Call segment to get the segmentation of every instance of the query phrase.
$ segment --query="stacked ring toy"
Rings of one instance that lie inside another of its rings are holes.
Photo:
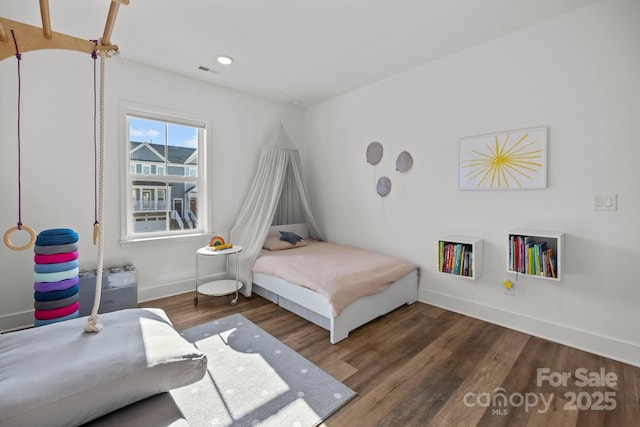
[[[57,228],[42,231],[36,238],[34,249],[34,300],[35,316],[34,325],[39,326],[79,317],[79,269],[78,234],[71,229]]]

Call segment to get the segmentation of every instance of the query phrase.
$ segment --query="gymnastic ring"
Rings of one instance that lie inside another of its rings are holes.
[[[4,235],[4,244],[9,248],[13,250],[20,251],[25,250],[33,246],[36,240],[36,234],[34,230],[29,226],[23,225],[19,227],[16,225],[7,230]],[[24,230],[29,233],[31,238],[29,242],[23,246],[19,247],[13,244],[10,240],[10,235],[17,230]]]

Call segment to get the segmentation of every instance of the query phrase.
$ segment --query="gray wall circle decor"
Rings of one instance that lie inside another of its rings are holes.
[[[366,159],[368,163],[375,166],[379,163],[382,158],[383,152],[383,147],[381,143],[377,142],[371,142],[368,146],[366,152]]]
[[[378,195],[381,197],[386,197],[384,196],[388,195],[391,190],[391,181],[388,177],[384,176],[378,179],[376,190]]]
[[[406,172],[412,167],[413,163],[413,159],[410,153],[406,151],[402,151],[398,156],[396,160],[396,170],[402,173]]]

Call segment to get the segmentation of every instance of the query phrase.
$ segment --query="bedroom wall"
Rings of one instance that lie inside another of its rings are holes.
[[[606,0],[308,108],[305,115],[306,171],[312,206],[328,239],[398,255],[416,262],[422,269],[419,291],[419,300],[640,366],[640,321],[638,276],[640,199],[639,137],[640,61],[640,3],[633,0]],[[461,191],[457,188],[458,138],[468,136],[541,125],[548,126],[548,186],[545,190]],[[564,274],[560,283],[520,276],[514,296],[504,295],[501,283],[506,277],[507,233],[521,227],[565,232]],[[446,276],[437,272],[437,240],[448,234],[473,236],[484,240],[484,275],[475,281]],[[593,194],[617,193],[618,211],[598,213],[591,208]],[[372,140],[382,142],[385,150],[382,162],[374,168],[365,161],[365,149]],[[414,167],[406,175],[395,172],[395,157],[405,149],[414,156]],[[392,178],[392,192],[384,199],[375,195],[375,181],[384,174]]]
[[[301,141],[303,130],[302,110],[283,106],[275,102],[193,80],[118,58],[107,61],[105,130],[106,138],[105,214],[105,267],[131,263],[138,268],[138,300],[148,300],[194,289],[195,271],[195,250],[207,243],[210,235],[176,241],[120,246],[122,136],[120,130],[119,111],[122,100],[211,118],[212,128],[209,133],[210,193],[212,207],[210,231],[227,236],[246,195],[257,164],[260,145],[274,142],[282,118],[293,141]],[[63,51],[41,51],[22,54],[22,222],[38,231],[49,228],[63,227],[72,228],[80,234],[80,269],[94,269],[97,264],[97,249],[92,245],[93,203],[93,82],[91,57],[80,53]],[[2,233],[17,222],[17,79],[15,57],[0,62],[0,190],[3,195],[0,223]],[[0,305],[0,331],[33,322],[33,249],[15,253],[2,245],[0,249],[0,270],[2,278]],[[223,271],[223,263],[205,262],[201,274],[215,276]],[[14,234],[11,241],[21,245],[21,234]]]

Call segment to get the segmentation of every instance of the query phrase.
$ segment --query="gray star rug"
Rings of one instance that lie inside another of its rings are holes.
[[[236,426],[312,427],[319,424],[355,396],[355,392],[239,314],[235,314],[185,330],[181,334],[208,357],[208,373],[197,383],[171,391],[172,396],[191,427]]]

